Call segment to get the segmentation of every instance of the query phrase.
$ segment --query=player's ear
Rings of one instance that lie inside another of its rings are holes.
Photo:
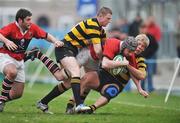
[[[22,23],[24,21],[20,18],[18,18],[18,23]]]

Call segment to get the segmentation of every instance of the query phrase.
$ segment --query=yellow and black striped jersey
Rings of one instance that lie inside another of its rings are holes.
[[[147,65],[145,63],[145,58],[141,56],[137,56],[136,58],[137,68],[138,69],[144,73],[145,73],[146,76],[146,71]]]
[[[71,29],[71,31],[66,34],[63,40],[66,41],[70,42],[73,46],[80,47],[85,47],[89,45],[90,43],[97,44],[102,43],[100,42],[106,38],[106,34],[104,29],[99,24],[97,18],[91,18],[80,22],[75,26]]]

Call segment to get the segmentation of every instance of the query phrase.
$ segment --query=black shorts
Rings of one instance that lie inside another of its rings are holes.
[[[55,54],[56,60],[59,64],[60,62],[64,57],[68,56],[72,56],[76,57],[76,56],[78,53],[78,48],[74,46],[69,42],[65,41],[67,42],[64,42],[64,46],[62,47],[56,47],[55,50]]]
[[[100,84],[98,88],[97,89],[98,92],[102,92],[101,91],[104,86],[104,85],[111,84],[115,84],[119,86],[120,93],[122,91],[124,87],[120,81],[119,82],[117,78],[116,78],[107,71],[101,68],[97,71],[99,78]]]

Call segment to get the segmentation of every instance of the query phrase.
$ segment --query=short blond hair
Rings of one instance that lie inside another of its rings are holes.
[[[148,37],[144,34],[140,34],[136,36],[135,39],[135,40],[144,42],[146,45],[146,47],[148,47],[150,42]]]
[[[97,16],[104,15],[102,16],[109,14],[113,15],[112,14],[112,10],[110,8],[106,7],[102,7],[97,13]]]

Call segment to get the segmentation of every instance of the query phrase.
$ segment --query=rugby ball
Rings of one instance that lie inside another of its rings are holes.
[[[120,66],[122,67],[118,67],[110,69],[110,73],[114,75],[118,75],[118,74],[122,73],[125,68],[126,67]],[[116,55],[113,59],[113,61],[123,61],[123,56],[121,55]]]

